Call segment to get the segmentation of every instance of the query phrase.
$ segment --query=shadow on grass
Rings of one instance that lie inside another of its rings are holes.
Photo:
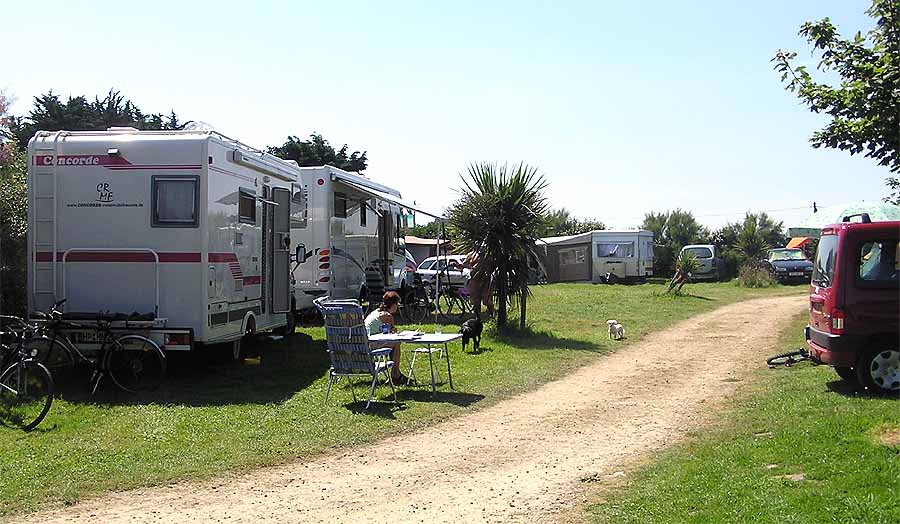
[[[452,391],[444,391],[438,390],[433,397],[429,383],[426,387],[419,389],[402,389],[398,391],[398,398],[402,401],[407,400],[417,402],[436,402],[452,404],[459,407],[467,407],[480,401],[485,398],[484,395]],[[439,388],[444,384],[438,383]]]
[[[255,341],[250,348],[258,357],[236,361],[231,360],[230,346],[205,348],[191,353],[171,353],[167,355],[167,373],[163,384],[155,391],[132,394],[119,390],[109,377],[104,377],[93,396],[87,384],[91,374],[91,369],[79,368],[54,373],[58,396],[70,402],[106,405],[170,404],[192,406],[214,406],[240,404],[262,404],[282,402],[327,374],[330,364],[324,340],[315,340],[305,334],[297,334],[277,342]]]
[[[563,337],[551,332],[540,330],[536,330],[529,325],[523,330],[509,328],[501,332],[493,332],[492,335],[495,340],[524,349],[542,350],[563,349],[598,352],[603,350],[602,346],[593,342]]]
[[[853,398],[889,399],[900,399],[900,392],[889,394],[879,394],[867,391],[861,388],[857,383],[836,379],[826,383],[826,387],[829,391],[846,397]]]

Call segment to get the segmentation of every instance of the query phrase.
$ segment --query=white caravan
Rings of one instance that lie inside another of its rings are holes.
[[[298,309],[311,307],[313,299],[326,294],[337,299],[366,298],[370,292],[401,287],[405,279],[406,265],[405,243],[402,231],[414,210],[433,216],[402,200],[399,191],[377,183],[366,177],[329,166],[300,168],[308,205],[308,216],[303,228],[292,229],[298,263],[294,273]]]
[[[601,282],[609,272],[624,280],[641,281],[653,275],[653,232],[644,230],[626,231],[595,230],[577,235],[545,238],[539,243],[545,246],[548,266],[555,268],[555,281],[584,281]]]
[[[235,353],[240,350],[240,340],[245,333],[293,327],[291,271],[291,225],[302,223],[306,210],[297,166],[211,131],[138,131],[131,128],[113,128],[105,132],[38,132],[28,145],[29,245],[28,298],[29,311],[44,310],[64,298],[66,312],[138,314],[155,319],[149,334],[166,350],[188,350],[196,343],[234,342]]]

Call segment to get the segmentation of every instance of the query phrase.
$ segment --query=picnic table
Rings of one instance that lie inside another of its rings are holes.
[[[453,341],[463,338],[461,333],[444,333],[440,334],[432,333],[422,333],[407,331],[396,333],[369,335],[369,342],[386,343],[400,343],[402,349],[402,344],[408,344],[413,343],[425,347],[420,347],[414,350],[414,353],[428,353],[431,376],[432,395],[436,394],[436,386],[435,373],[433,359],[433,352],[440,350],[432,346],[442,346],[442,356],[446,356],[448,379],[450,388],[453,389],[450,356],[448,344]]]

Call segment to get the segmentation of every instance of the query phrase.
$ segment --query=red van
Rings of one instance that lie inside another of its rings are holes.
[[[833,366],[844,380],[856,381],[870,392],[900,394],[900,245],[900,221],[872,222],[867,214],[844,217],[843,222],[823,228],[815,259],[809,298],[809,323],[805,330],[811,357],[816,361]],[[851,223],[851,219],[858,216],[861,221]]]

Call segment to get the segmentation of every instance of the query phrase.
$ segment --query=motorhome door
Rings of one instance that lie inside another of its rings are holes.
[[[272,313],[282,313],[290,310],[290,296],[291,292],[290,271],[290,251],[291,247],[290,234],[291,191],[286,188],[274,188],[272,192],[273,200],[276,205],[274,210],[273,231],[272,268]]]

